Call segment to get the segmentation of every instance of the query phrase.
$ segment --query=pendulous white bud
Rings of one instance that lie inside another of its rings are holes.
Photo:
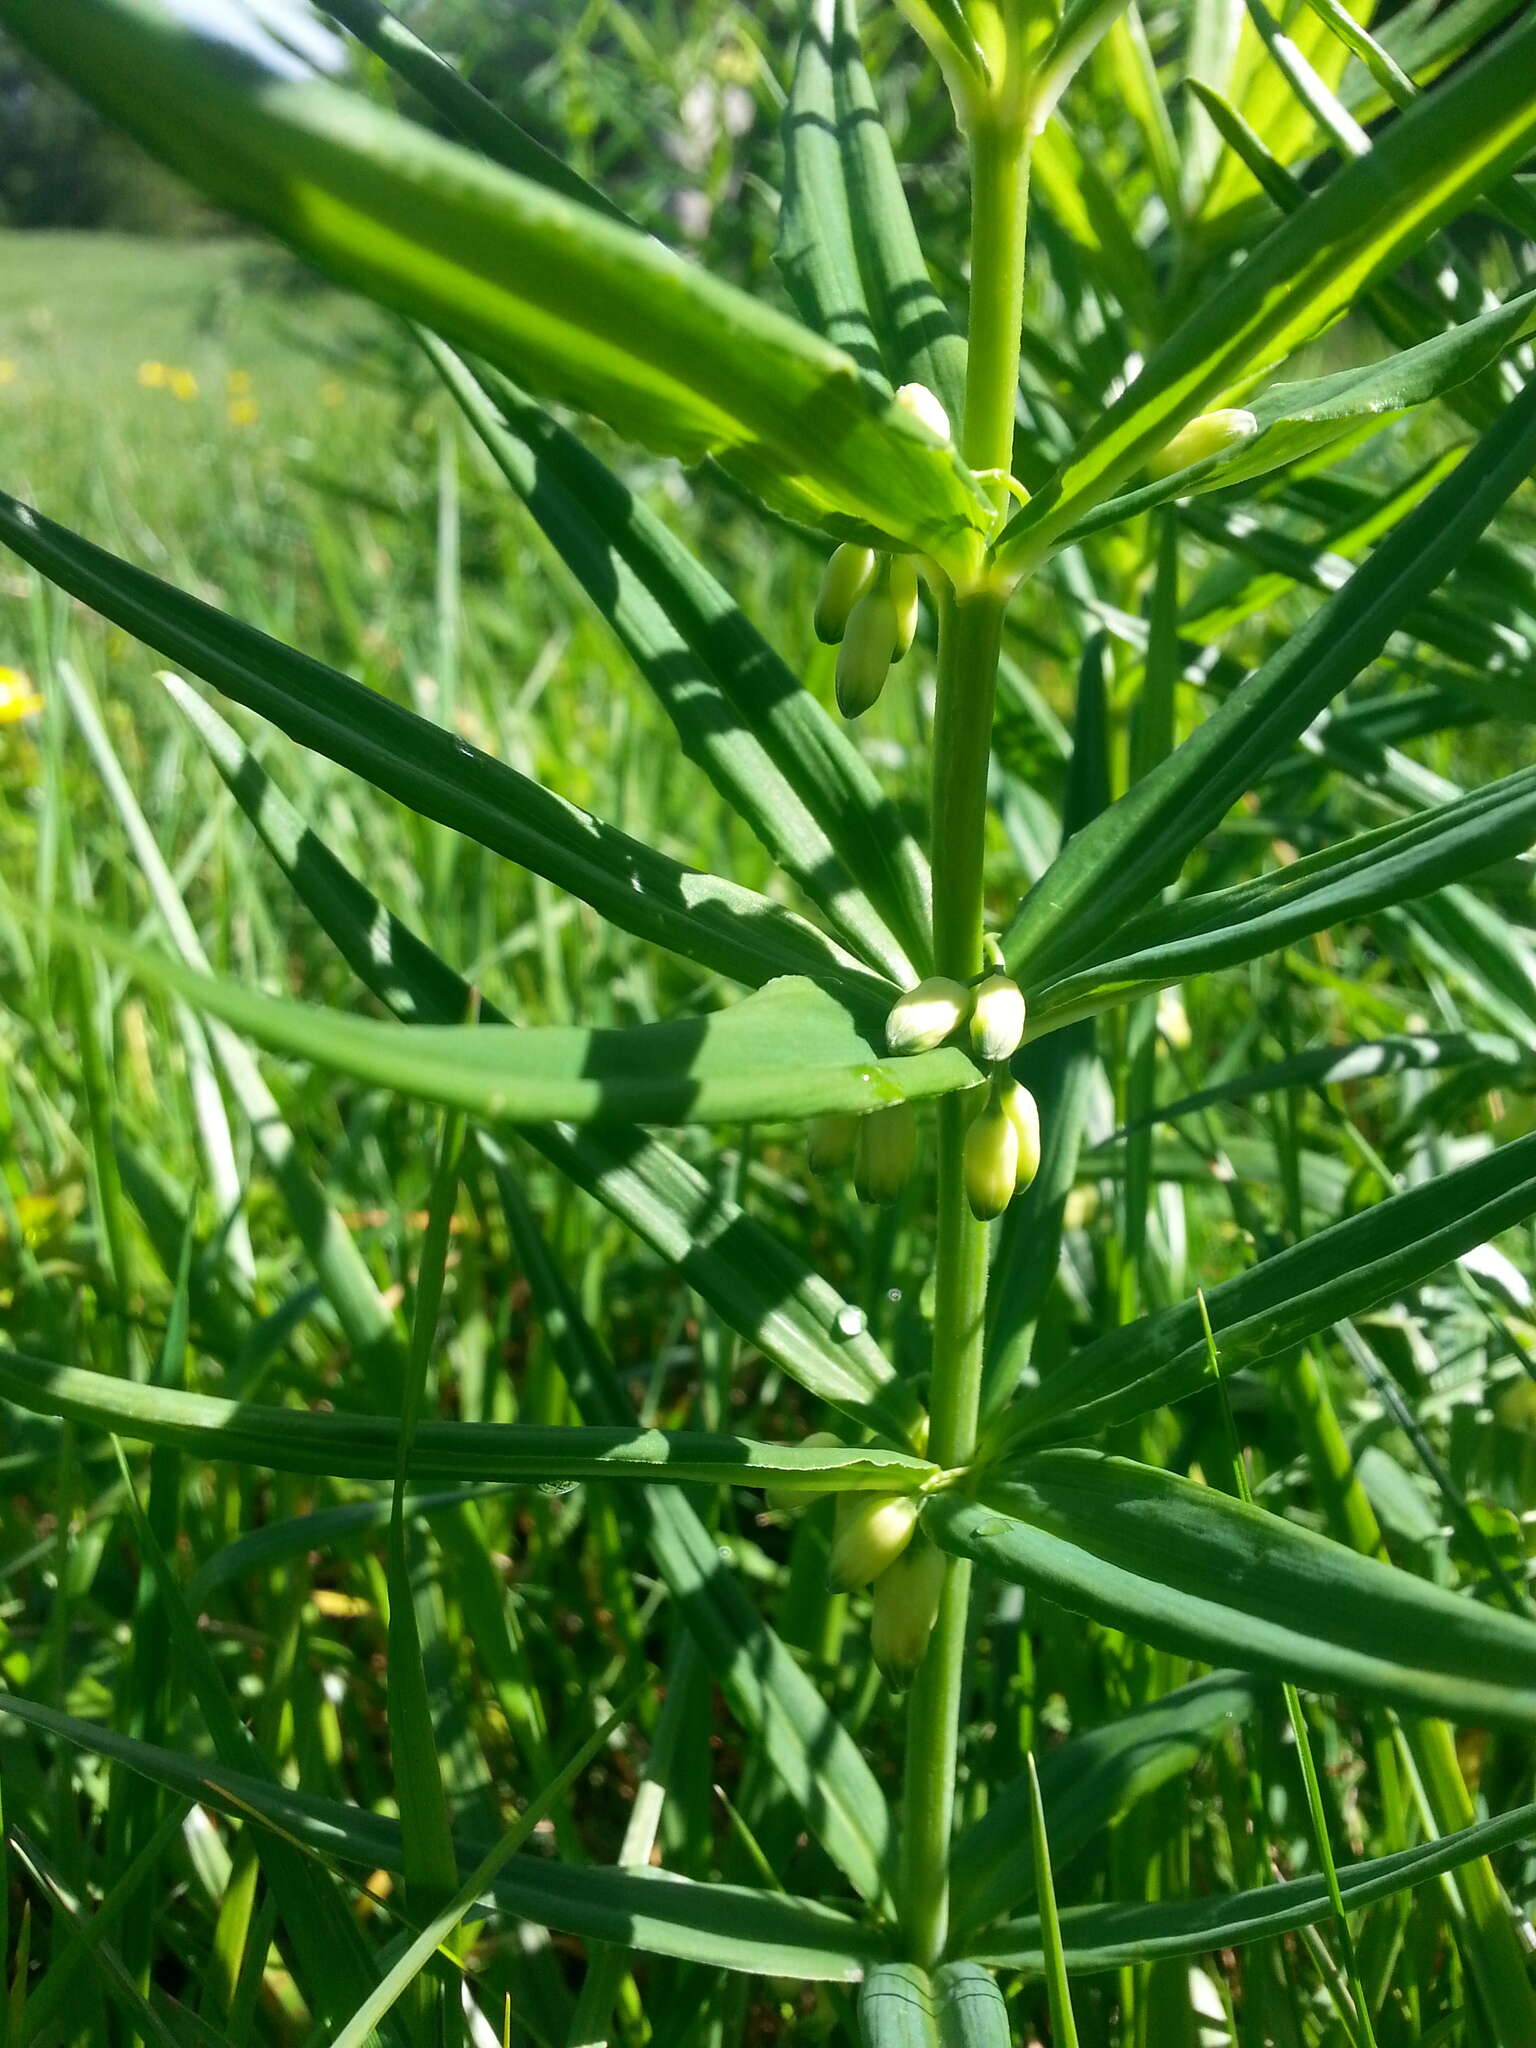
[[[822,1178],[844,1169],[852,1158],[857,1136],[858,1116],[851,1114],[828,1114],[815,1118],[810,1125],[807,1140],[807,1162],[812,1172]]]
[[[1016,1188],[1020,1190],[1029,1187],[1038,1172],[1041,1154],[1039,1113],[1037,1103],[1031,1091],[1015,1080],[1009,1079],[999,1088],[998,1097],[1005,1114],[1014,1128],[1018,1141]]]
[[[945,1581],[945,1555],[925,1537],[919,1536],[875,1583],[872,1600],[871,1649],[878,1667],[894,1690],[903,1690],[921,1662],[938,1614]]]
[[[910,1177],[916,1161],[917,1141],[916,1115],[910,1104],[904,1102],[865,1114],[860,1120],[854,1159],[854,1185],[860,1201],[887,1205],[897,1200]]]
[[[769,1508],[782,1513],[796,1513],[825,1497],[824,1491],[802,1486],[787,1485],[781,1480],[778,1484],[765,1488],[765,1503]],[[841,1438],[830,1432],[818,1431],[807,1436],[798,1447],[805,1450],[840,1450],[846,1448]]]
[[[971,1122],[965,1138],[963,1154],[963,1174],[968,1203],[975,1217],[986,1222],[1000,1215],[1014,1195],[1017,1177],[1019,1142],[1016,1128],[995,1094],[989,1091],[988,1098]]]
[[[1166,477],[1226,452],[1250,438],[1259,430],[1254,414],[1245,409],[1228,408],[1201,415],[1187,423],[1147,464],[1147,474],[1154,479]]]
[[[897,555],[892,558],[889,573],[889,585],[897,626],[893,659],[899,663],[909,651],[915,638],[919,617],[919,585],[916,567],[910,555]]]
[[[948,414],[939,399],[929,388],[918,382],[912,382],[899,387],[894,394],[896,403],[918,420],[939,440],[946,442],[951,440],[951,428]]]
[[[1005,974],[993,972],[988,974],[975,991],[971,1019],[971,1037],[974,1050],[981,1060],[993,1064],[1010,1059],[1022,1042],[1026,1013],[1025,999],[1018,985]]]
[[[826,645],[842,641],[853,606],[871,586],[876,572],[876,554],[871,548],[844,542],[835,549],[825,568],[813,618],[815,634]]]
[[[913,1495],[889,1495],[844,1491],[838,1495],[836,1525],[829,1558],[828,1583],[833,1591],[849,1592],[879,1577],[896,1561],[912,1538],[918,1519],[918,1502]]]
[[[895,649],[897,626],[895,610],[887,583],[877,583],[856,601],[848,618],[834,673],[838,707],[848,720],[858,718],[872,706],[881,694]]]
[[[972,1010],[972,992],[962,983],[947,976],[930,976],[902,995],[889,1012],[886,1023],[887,1047],[892,1054],[907,1055],[935,1049],[960,1028]]]

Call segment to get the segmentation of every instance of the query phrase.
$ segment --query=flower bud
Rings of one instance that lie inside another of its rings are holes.
[[[1018,1152],[1016,1185],[1019,1190],[1029,1187],[1038,1172],[1041,1153],[1038,1105],[1031,1091],[1016,1081],[1008,1079],[998,1092],[1001,1105],[1017,1136]]]
[[[937,1617],[945,1581],[945,1555],[926,1538],[919,1537],[877,1580],[873,1594],[870,1642],[875,1661],[893,1690],[903,1690],[920,1663]]]
[[[971,1022],[972,1043],[978,1057],[989,1064],[1010,1059],[1022,1042],[1026,1011],[1025,999],[1017,984],[1005,974],[993,971],[981,982],[974,995]]]
[[[1258,421],[1249,410],[1232,408],[1217,410],[1197,417],[1180,429],[1164,447],[1147,462],[1147,473],[1151,478],[1160,479],[1224,453],[1250,438],[1258,431]]]
[[[917,1137],[916,1116],[910,1104],[904,1102],[866,1114],[860,1119],[854,1158],[854,1184],[861,1202],[887,1204],[896,1201],[911,1175],[916,1159]]]
[[[856,601],[848,618],[836,665],[835,680],[837,703],[845,718],[858,718],[876,702],[884,685],[896,644],[897,620],[888,586],[878,583]]]
[[[987,1100],[972,1121],[966,1135],[963,1154],[963,1172],[968,1202],[974,1216],[983,1222],[999,1216],[1007,1206],[1015,1190],[1019,1152],[1019,1137],[1014,1125],[1000,1101],[989,1091]]]
[[[903,1553],[916,1527],[919,1506],[915,1496],[843,1491],[838,1495],[836,1525],[829,1558],[828,1581],[831,1590],[848,1592],[877,1578]]]
[[[843,1169],[853,1157],[859,1118],[853,1114],[826,1114],[812,1120],[807,1137],[807,1162],[811,1171],[820,1177],[826,1177]]]
[[[888,1014],[885,1031],[889,1051],[898,1055],[921,1053],[938,1047],[964,1023],[972,1008],[972,992],[962,983],[946,976],[930,976],[902,995]]]
[[[915,638],[919,617],[919,585],[916,567],[910,555],[897,555],[892,558],[889,574],[889,585],[897,626],[893,660],[900,662],[909,651]]]
[[[951,426],[946,410],[935,394],[921,383],[913,382],[899,387],[895,393],[895,402],[917,419],[938,439],[947,443],[951,438]]]
[[[800,1485],[790,1486],[781,1480],[777,1484],[765,1488],[765,1505],[775,1511],[788,1514],[796,1513],[825,1497],[825,1491]],[[798,1447],[805,1450],[840,1450],[846,1448],[841,1438],[830,1432],[819,1431],[808,1435]]]
[[[816,637],[826,644],[835,644],[842,640],[852,608],[874,581],[877,557],[871,548],[844,542],[835,549],[825,568],[813,620]]]

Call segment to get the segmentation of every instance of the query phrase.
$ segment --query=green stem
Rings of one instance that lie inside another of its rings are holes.
[[[994,696],[1006,590],[983,581],[970,590],[947,592],[941,602],[932,786],[933,951],[936,972],[968,981],[982,969],[986,803]],[[1028,144],[1018,127],[982,117],[972,131],[972,298],[963,453],[975,469],[1011,469],[1021,321]],[[899,1891],[908,1954],[925,1968],[941,1960],[947,1935],[950,1854],[958,1739],[964,1692],[970,1566],[951,1560],[938,1620],[911,1693]],[[970,1104],[954,1095],[939,1104],[934,1335],[930,1396],[930,1456],[947,1469],[968,1464],[976,1449],[984,1336],[988,1233],[971,1214],[964,1190],[963,1145]]]

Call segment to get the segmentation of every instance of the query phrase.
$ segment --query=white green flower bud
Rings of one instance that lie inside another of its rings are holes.
[[[827,645],[842,641],[852,608],[870,587],[875,577],[877,561],[874,549],[844,542],[835,549],[825,568],[813,620],[816,636]]]
[[[992,972],[975,989],[971,1021],[971,1036],[976,1055],[985,1062],[994,1063],[1010,1059],[1022,1042],[1026,1012],[1025,999],[1017,984],[1004,973]]]
[[[1224,453],[1253,436],[1258,430],[1258,422],[1251,412],[1238,407],[1209,412],[1188,422],[1146,465],[1149,477],[1160,479]]]
[[[811,1171],[821,1178],[843,1170],[852,1158],[857,1137],[858,1117],[853,1114],[828,1114],[815,1118],[810,1125],[807,1140],[807,1161]]]
[[[887,583],[877,583],[858,599],[849,614],[836,665],[835,680],[837,703],[845,718],[858,718],[876,702],[883,688],[894,653],[897,630],[896,614]]]
[[[917,1524],[918,1504],[914,1496],[842,1491],[838,1496],[835,1531],[829,1557],[828,1582],[833,1591],[849,1592],[877,1578],[891,1566],[909,1544]]]
[[[917,1054],[938,1047],[964,1024],[972,1008],[972,992],[962,983],[947,976],[930,976],[903,994],[893,1006],[885,1022],[888,1051],[897,1055]]]
[[[963,1171],[968,1204],[978,1220],[991,1220],[1002,1213],[1014,1194],[1017,1177],[1019,1142],[1017,1130],[995,1093],[989,1091],[987,1099],[972,1121],[966,1135],[963,1154]]]
[[[859,1199],[867,1203],[888,1204],[897,1200],[911,1175],[916,1160],[917,1140],[916,1116],[910,1104],[904,1102],[866,1114],[860,1119],[854,1158],[854,1183]]]
[[[897,555],[892,558],[889,573],[889,584],[897,627],[893,659],[899,663],[909,651],[915,638],[919,617],[919,584],[916,566],[909,555]]]
[[[876,1582],[873,1593],[871,1627],[871,1649],[877,1664],[893,1690],[903,1690],[920,1663],[938,1615],[945,1579],[945,1555],[926,1538],[919,1536]]]
[[[900,386],[895,393],[895,402],[921,422],[939,441],[950,442],[951,428],[948,414],[939,399],[929,388],[917,381]]]
[[[1041,1154],[1039,1113],[1037,1104],[1032,1092],[1015,1080],[1007,1079],[999,1090],[999,1099],[1005,1114],[1014,1128],[1018,1141],[1018,1152],[1016,1186],[1020,1190],[1029,1187],[1038,1172]]]
[[[765,1505],[775,1511],[788,1514],[796,1513],[826,1497],[825,1490],[781,1483],[765,1488]],[[847,1448],[838,1436],[830,1432],[818,1431],[807,1436],[797,1448],[807,1450],[839,1450]]]

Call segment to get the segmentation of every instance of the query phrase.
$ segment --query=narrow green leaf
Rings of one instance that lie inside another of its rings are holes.
[[[1386,1300],[1536,1212],[1536,1135],[1492,1149],[1485,1157],[1425,1181],[1274,1255],[1206,1293],[1210,1321],[1228,1372],[1281,1356],[1308,1336]],[[997,1434],[999,1443],[1019,1444],[1085,1435],[1190,1396],[1204,1384],[1207,1356],[1198,1303],[1190,1300],[1112,1331],[1078,1351],[1069,1368],[1018,1396]]]
[[[1536,1624],[1496,1611],[1357,1553],[1309,1530],[1174,1475],[1091,1451],[1055,1449],[1027,1457],[985,1483],[979,1498],[940,1494],[925,1509],[925,1523],[942,1546],[1080,1612],[1162,1647],[1209,1659],[1224,1657],[1306,1687],[1464,1721],[1536,1726]]]
[[[909,1440],[922,1412],[875,1342],[862,1315],[777,1234],[765,1229],[672,1149],[640,1131],[540,1125],[524,1129],[523,1137],[639,1234],[725,1321],[811,1391],[865,1424]],[[470,987],[352,876],[291,807],[226,723],[185,684],[167,678],[169,688],[292,886],[361,980],[397,1015],[429,1022],[450,1022],[467,1014]],[[499,1018],[492,1005],[481,1003],[482,1020]]]
[[[1352,161],[1261,243],[1248,260],[1157,349],[1125,392],[1092,426],[1065,467],[1009,525],[1002,544],[1003,559],[1018,569],[1038,561],[1056,540],[1167,443],[1177,428],[1222,396],[1254,367],[1279,360],[1347,308],[1370,283],[1389,272],[1459,210],[1518,163],[1536,137],[1536,104],[1526,87],[1536,52],[1536,19],[1525,18],[1475,61],[1390,123],[1366,156]]]
[[[1174,1777],[1189,1773],[1209,1746],[1225,1731],[1247,1718],[1258,1703],[1260,1688],[1247,1676],[1222,1670],[1050,1750],[1038,1766],[1041,1791],[1050,1813],[1055,1866],[1062,1868],[1134,1804]],[[958,1836],[951,1870],[954,1925],[962,1934],[1029,1900],[1035,1891],[1034,1856],[1028,1822],[1030,1801],[1027,1782],[1018,1781],[994,1795],[984,1816]]]
[[[612,220],[633,226],[619,207],[496,107],[380,0],[325,0],[324,11],[375,52],[475,147],[506,168],[586,206]]]
[[[912,219],[885,123],[861,51],[856,0],[821,0],[820,22],[830,18],[837,132],[854,247],[875,328],[893,384],[922,383],[939,398],[957,435],[964,416],[966,348],[932,282]]]
[[[711,1485],[731,1484],[820,1491],[916,1492],[937,1469],[925,1460],[883,1449],[809,1450],[696,1431],[666,1431],[619,1423],[590,1427],[429,1421],[417,1424],[405,1453],[406,1470],[417,1481],[565,1483],[608,1478]],[[241,1462],[270,1469],[385,1481],[393,1479],[403,1440],[395,1417],[271,1407],[159,1387],[0,1349],[0,1395],[31,1412],[64,1417],[137,1440],[183,1449],[205,1459]]]
[[[1026,1756],[1026,1781],[1030,1796],[1030,1830],[1037,1885],[1039,1890],[1043,1956],[1053,2039],[1062,2048],[1079,2048],[1055,1897],[1050,1848],[1033,1752]]]
[[[423,336],[427,354],[502,472],[611,626],[672,720],[683,745],[784,870],[824,912],[858,954],[902,987],[913,985],[929,948],[927,862],[855,746],[750,624],[727,592],[614,474],[504,379],[465,363],[439,342]]]
[[[1534,382],[1449,476],[1272,658],[1248,677],[1176,750],[1071,841],[1022,904],[1004,939],[1012,970],[1033,987],[1071,966],[1176,875],[1182,861],[1260,775],[1381,648],[1412,606],[1450,572],[1536,460],[1536,389]]]
[[[418,811],[538,874],[590,904],[617,926],[753,986],[783,970],[805,972],[850,990],[867,988],[876,1002],[888,985],[867,974],[811,926],[749,890],[695,872],[599,821],[452,734],[337,672],[119,560],[0,492],[0,538],[50,579],[125,629],[286,731],[290,737],[348,768]]]
[[[269,1048],[396,1092],[513,1125],[555,1118],[613,1123],[749,1122],[771,1119],[805,1120],[826,1113],[862,1113],[903,1101],[919,1101],[978,1085],[978,1071],[957,1047],[901,1058],[878,1056],[841,1003],[800,976],[776,981],[719,1014],[624,1028],[407,1025],[355,1016],[250,991],[230,980],[201,974],[101,928],[61,919],[54,926],[60,938],[115,961],[147,984],[171,988],[193,1005]]]
[[[832,50],[838,0],[808,0],[782,129],[786,173],[774,260],[802,317],[833,344],[845,350],[868,376],[888,382],[871,320],[851,224],[840,141]]]
[[[519,1919],[586,1938],[618,1942],[731,1970],[823,1980],[856,1981],[889,1951],[889,1935],[815,1902],[723,1884],[702,1884],[662,1871],[644,1873],[562,1865],[539,1855],[513,1857],[490,1886],[484,1904]],[[0,1694],[0,1713],[133,1770],[218,1811],[278,1831],[315,1854],[360,1868],[402,1871],[403,1855],[398,1822],[356,1807],[133,1740],[12,1694]],[[485,1854],[484,1844],[457,1842],[460,1869],[467,1874]]]
[[[1384,426],[1478,377],[1536,329],[1536,292],[1526,292],[1477,317],[1382,360],[1319,377],[1276,384],[1244,401],[1256,424],[1255,433],[1231,450],[1100,504],[1062,538],[1065,545],[1166,501],[1221,489],[1261,476],[1347,437],[1354,446],[1360,425]]]
[[[1325,1881],[1320,1875],[1212,1898],[1141,1904],[1114,1903],[1067,1908],[1060,1915],[1067,1966],[1078,1974],[1113,1970],[1127,1963],[1211,1953],[1318,1923],[1333,1912]],[[1400,1852],[1342,1867],[1338,1874],[1343,1897],[1350,1911],[1398,1894],[1536,1834],[1536,1805],[1529,1805]],[[1040,1971],[1044,1958],[1038,1921],[1023,1920],[998,1929],[970,1945],[978,1957],[997,1966]]]
[[[752,487],[798,517],[886,533],[962,571],[975,555],[987,504],[958,459],[861,376],[853,359],[749,296],[688,265],[654,241],[311,75],[284,75],[219,41],[184,7],[170,17],[144,0],[3,0],[0,15],[22,42],[211,197],[266,225],[322,269],[550,393],[582,406],[643,443],[694,461],[712,453]]]
[[[1283,869],[1225,890],[1190,896],[1118,927],[1112,954],[1031,992],[1030,1028],[1048,1031],[1052,1017],[1065,1019],[1258,957],[1321,930],[1385,907],[1394,909],[1500,861],[1524,853],[1536,837],[1536,770],[1526,769],[1482,787],[1459,800],[1327,846]]]
[[[1146,1121],[1165,1124],[1219,1103],[1231,1103],[1292,1088],[1322,1088],[1403,1073],[1419,1073],[1473,1066],[1511,1077],[1527,1073],[1536,1063],[1536,1051],[1512,1037],[1493,1033],[1404,1033],[1317,1047],[1276,1062],[1249,1068],[1205,1089],[1158,1105]]]

